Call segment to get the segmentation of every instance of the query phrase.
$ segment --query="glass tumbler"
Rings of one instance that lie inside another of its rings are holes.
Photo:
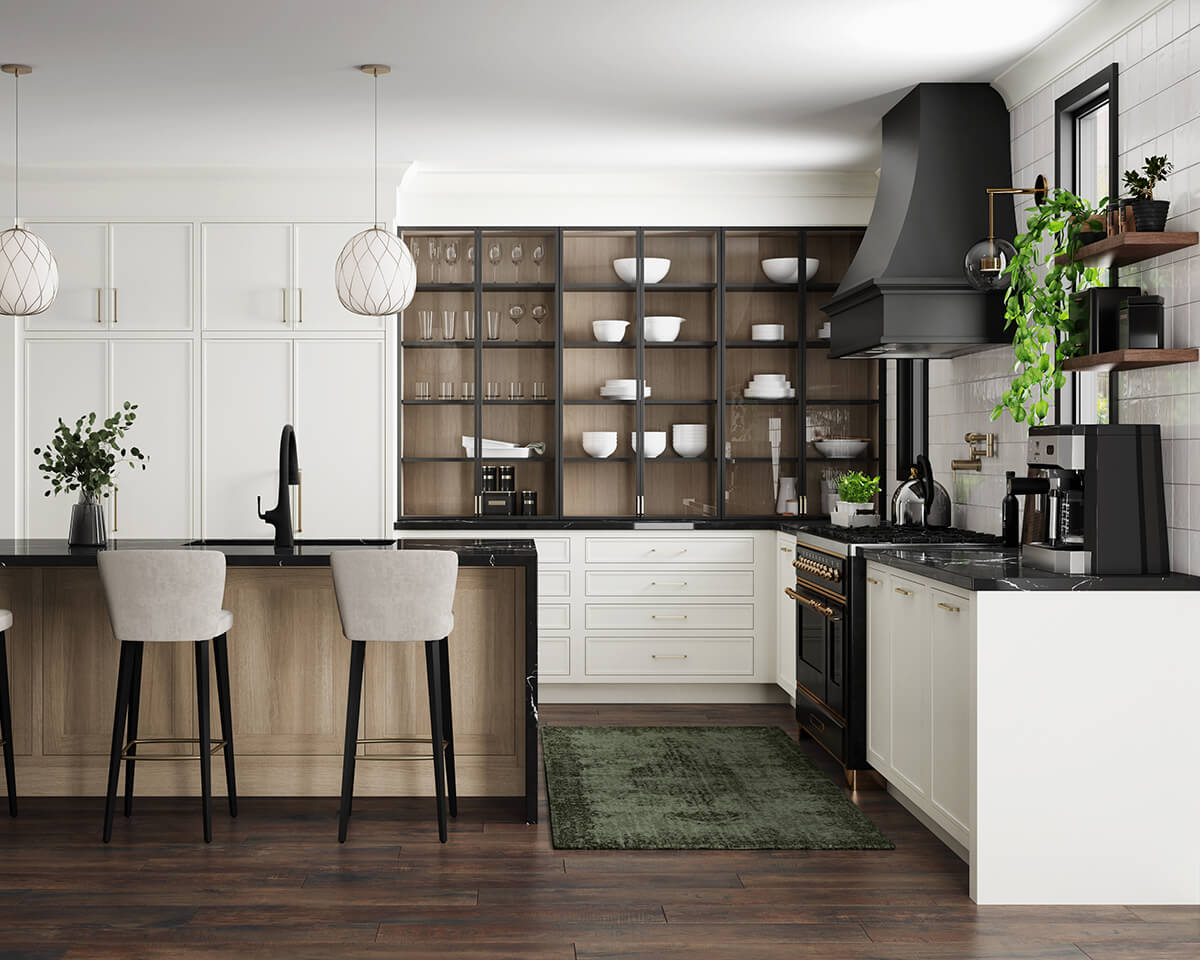
[[[455,336],[456,318],[456,312],[452,310],[442,310],[442,340],[453,340]]]
[[[509,400],[518,400],[523,399],[523,384],[519,381],[515,381],[510,383],[509,394]]]
[[[475,335],[474,322],[474,312],[470,310],[463,310],[464,339],[469,340],[474,340]]]
[[[421,340],[433,340],[433,332],[434,312],[431,310],[420,310],[418,313],[420,324],[420,336]]]
[[[534,381],[532,385],[532,399],[539,401],[547,400],[546,393],[546,385],[544,381]]]
[[[488,310],[487,313],[487,340],[496,340],[500,339],[500,315],[499,311]]]
[[[415,399],[420,400],[430,400],[430,384],[426,381],[416,381],[414,385]]]
[[[486,400],[496,400],[500,399],[500,382],[488,382],[486,388]]]
[[[454,399],[454,390],[453,383],[449,381],[444,381],[440,383],[439,399],[445,401]]]
[[[461,395],[460,399],[465,400],[474,400],[474,383],[471,381],[463,381],[461,385]]]

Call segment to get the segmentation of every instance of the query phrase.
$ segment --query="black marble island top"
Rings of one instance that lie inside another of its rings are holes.
[[[293,548],[276,549],[271,540],[179,540],[161,539],[149,540],[111,539],[105,548],[69,547],[65,540],[40,539],[0,540],[0,567],[77,566],[95,566],[98,550],[165,549],[216,550],[224,553],[228,566],[328,566],[330,554],[339,549],[422,550],[449,550],[457,552],[461,566],[527,566],[536,563],[537,553],[533,539],[463,539],[329,540],[300,538]]]
[[[1200,590],[1200,577],[1173,573],[1163,576],[1098,576],[1058,574],[1023,564],[1019,549],[910,547],[886,549],[865,549],[862,554],[868,562],[875,562],[970,591],[1119,591]]]

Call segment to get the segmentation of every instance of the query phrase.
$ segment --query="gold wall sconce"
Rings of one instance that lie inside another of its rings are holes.
[[[973,288],[983,291],[1005,290],[1009,284],[1009,277],[1003,272],[1016,253],[1012,244],[1004,238],[996,238],[994,234],[994,196],[999,195],[1033,195],[1036,204],[1040,206],[1047,199],[1049,188],[1045,176],[1038,175],[1033,188],[988,188],[989,228],[988,237],[974,244],[968,251],[964,260],[964,271],[968,282]]]
[[[982,467],[982,457],[995,457],[995,434],[987,433],[966,433],[963,440],[969,445],[968,459],[955,459],[951,461],[951,470],[956,471],[980,471]]]

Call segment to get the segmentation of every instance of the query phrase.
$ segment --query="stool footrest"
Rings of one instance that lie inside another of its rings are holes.
[[[407,743],[432,745],[434,741],[429,738],[365,738],[356,740],[357,745]],[[430,761],[434,759],[432,755],[401,755],[395,756],[366,754],[357,756],[361,760],[402,761]],[[443,737],[442,744],[445,750],[448,745],[448,741]]]
[[[199,759],[199,755],[187,754],[171,754],[167,755],[145,754],[129,754],[130,749],[139,745],[150,744],[188,744],[199,745],[199,740],[195,738],[140,738],[127,742],[120,755],[121,760],[132,759],[138,761],[174,761],[195,760]],[[228,741],[223,739],[210,742],[210,756],[215,754],[226,746]]]

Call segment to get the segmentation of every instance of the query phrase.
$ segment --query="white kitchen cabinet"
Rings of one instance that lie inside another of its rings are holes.
[[[892,673],[891,694],[892,732],[891,773],[920,797],[927,797],[930,783],[930,588],[924,581],[892,575],[889,600],[891,628]]]
[[[81,416],[94,412],[100,417],[105,416],[108,403],[108,343],[103,340],[49,340],[27,339],[25,345],[26,416],[25,430],[26,537],[62,539],[67,536],[72,506],[77,500],[77,493],[47,497],[43,495],[49,486],[36,466],[42,459],[31,451],[47,445],[60,418],[71,425]]]
[[[122,466],[117,474],[118,488],[108,512],[109,535],[119,538],[189,538],[192,532],[193,441],[193,342],[189,339],[153,340],[120,339],[110,342],[111,373],[109,410],[119,409],[125,401],[138,404],[137,418],[126,439],[127,446],[137,446],[150,457],[144,470]]]
[[[969,599],[935,588],[931,591],[930,614],[930,706],[931,754],[929,795],[933,806],[957,825],[964,834],[970,829],[970,756],[969,727],[971,680],[971,633],[969,625]]]
[[[191,223],[112,223],[111,228],[111,289],[109,307],[112,330],[183,331],[192,329],[193,227]]]
[[[293,301],[293,226],[286,223],[205,223],[201,229],[202,287],[202,312],[204,329],[212,331],[242,331],[275,332],[291,329],[296,305]]]
[[[303,223],[295,225],[296,270],[295,293],[295,325],[298,330],[358,331],[380,331],[384,329],[384,318],[362,316],[346,310],[338,300],[334,278],[336,262],[347,241],[368,226],[361,223]]]
[[[363,340],[304,340],[295,342],[296,393],[295,420],[298,459],[302,474],[303,517],[295,517],[303,538],[359,537],[376,538],[387,535],[385,404],[385,341]]]
[[[892,757],[892,624],[889,600],[891,577],[878,568],[870,567],[866,576],[867,670],[867,758],[877,770],[883,771],[890,768]]]
[[[27,226],[47,243],[57,263],[59,275],[59,289],[54,303],[44,313],[26,318],[26,331],[93,331],[106,328],[109,320],[108,245],[108,225],[103,223],[28,222]]]
[[[292,340],[206,340],[203,345],[202,372],[202,536],[209,538],[266,538],[272,531],[256,514],[256,497],[261,496],[263,511],[276,506],[279,442],[282,425],[292,422],[293,347]],[[304,436],[300,434],[299,460],[304,466]],[[345,467],[350,475],[354,465]]]
[[[797,573],[792,563],[795,559],[796,536],[781,532],[776,535],[776,555],[775,599],[777,610],[776,637],[776,683],[793,699],[796,694],[796,635],[797,619],[796,602],[784,592],[788,588],[794,588]]]

